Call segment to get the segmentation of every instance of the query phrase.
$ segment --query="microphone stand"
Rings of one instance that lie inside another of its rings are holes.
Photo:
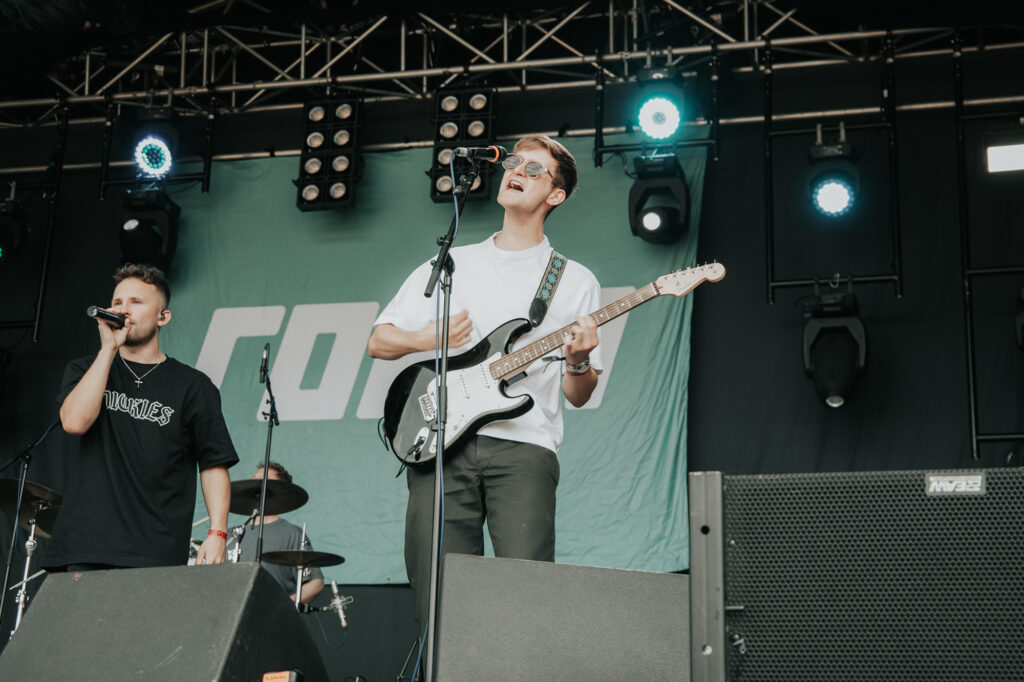
[[[51,423],[37,440],[29,444],[18,454],[0,466],[0,471],[4,470],[16,461],[21,460],[21,465],[19,475],[18,493],[16,502],[13,527],[5,565],[5,569],[2,592],[0,592],[0,622],[2,624],[15,543],[20,522],[20,513],[27,476],[28,469],[31,462],[33,449],[39,445],[59,422],[59,417]],[[19,595],[23,594],[26,586],[24,584]],[[19,604],[19,609],[24,605]]]
[[[256,547],[256,560],[260,565],[262,561],[262,556],[264,520],[264,515],[270,459],[272,435],[274,426],[279,424],[278,414],[276,408],[276,402],[273,392],[269,372],[265,370],[261,375],[261,383],[265,383],[269,399],[269,412],[262,413],[267,417],[268,425],[263,473],[259,502],[259,517],[260,521]],[[269,342],[264,349],[269,358]]]
[[[475,160],[471,167],[459,176],[459,182],[453,190],[456,207],[456,214],[446,235],[436,240],[441,247],[437,258],[433,263],[433,268],[424,293],[424,297],[430,298],[440,275],[443,303],[437,413],[438,417],[432,428],[436,430],[437,454],[434,475],[433,521],[431,545],[431,568],[429,586],[429,606],[426,647],[425,682],[432,682],[436,640],[435,636],[440,563],[440,542],[442,525],[443,469],[445,430],[447,415],[447,403],[448,339],[450,316],[450,302],[454,264],[449,254],[450,249],[454,241],[457,225],[473,182],[479,175]]]

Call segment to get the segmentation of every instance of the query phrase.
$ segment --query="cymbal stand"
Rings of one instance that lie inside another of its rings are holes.
[[[33,515],[28,521],[30,529],[29,536],[25,544],[26,555],[22,582],[16,598],[17,609],[14,627],[11,632],[11,637],[16,632],[20,625],[27,600],[27,588],[29,580],[29,573],[33,554],[38,545],[36,538],[36,519],[39,513],[49,506],[43,500],[36,500],[33,504]]]
[[[296,581],[295,604],[296,610],[300,612],[301,596],[301,589],[303,584],[303,580],[305,568],[303,565],[296,565]],[[306,524],[303,522],[302,533],[300,544],[300,549],[304,549],[306,545]]]
[[[0,590],[0,624],[3,620],[4,608],[6,601],[7,586],[9,582],[14,549],[20,522],[20,509],[23,498],[28,469],[32,458],[32,450],[39,445],[59,422],[59,418],[51,422],[39,439],[27,445],[25,449],[0,467],[1,472],[16,461],[21,460],[21,466],[19,474],[19,486],[15,509],[15,516],[5,566],[3,586]],[[19,605],[18,615],[20,620],[21,609]]]

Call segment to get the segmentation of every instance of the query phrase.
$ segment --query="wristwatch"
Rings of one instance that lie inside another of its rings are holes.
[[[571,374],[580,375],[587,373],[591,367],[589,359],[587,359],[578,364],[570,364],[566,361],[566,371]]]

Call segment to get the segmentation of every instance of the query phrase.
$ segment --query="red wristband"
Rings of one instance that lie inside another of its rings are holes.
[[[213,529],[208,530],[208,536],[215,535],[225,540],[227,539],[227,534],[225,531]]]

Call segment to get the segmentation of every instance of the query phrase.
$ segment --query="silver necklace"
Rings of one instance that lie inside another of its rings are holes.
[[[163,361],[161,361],[141,376],[137,375],[128,364],[124,357],[119,354],[124,365],[135,378],[136,387],[140,389],[143,382],[143,379],[160,366]]]

